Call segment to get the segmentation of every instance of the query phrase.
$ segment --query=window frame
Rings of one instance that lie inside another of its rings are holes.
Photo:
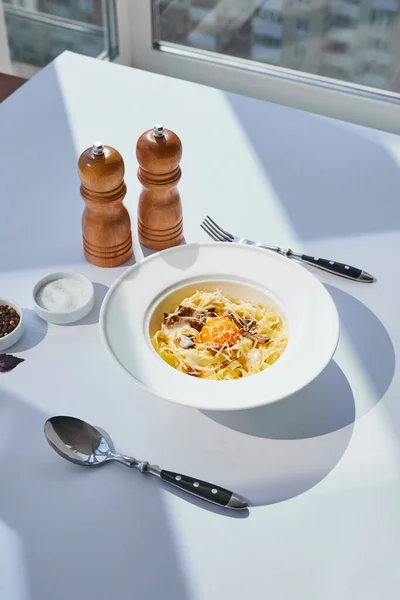
[[[10,55],[6,27],[4,13],[3,4],[0,0],[0,72],[8,74],[12,74],[11,60]]]
[[[214,87],[224,91],[237,93],[288,106],[317,114],[395,133],[400,133],[400,122],[399,117],[400,95],[390,92],[355,84],[349,84],[325,77],[290,70],[285,68],[217,54],[212,52],[187,48],[166,42],[156,48],[153,42],[153,18],[151,0],[116,0],[120,55],[117,62],[145,70]]]
[[[66,31],[70,30],[85,34],[91,35],[97,31],[102,31],[103,27],[48,13],[34,10],[34,7],[24,6],[20,6],[16,3],[5,4],[0,0],[0,71],[13,74],[13,65],[11,59],[11,51],[9,46],[7,30],[6,17],[7,13],[21,18],[21,22],[31,23],[33,22],[45,25],[54,26],[58,26],[62,31]],[[104,26],[104,47],[96,57],[100,59],[112,61],[119,57],[117,18],[115,0],[106,1],[102,0],[101,4]],[[26,63],[20,63],[18,70],[18,75],[28,78],[42,68]]]

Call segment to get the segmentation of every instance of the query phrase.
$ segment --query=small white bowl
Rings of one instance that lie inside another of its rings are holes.
[[[80,320],[89,314],[93,307],[95,299],[94,288],[92,282],[86,277],[80,273],[76,272],[57,272],[46,276],[38,281],[33,289],[33,300],[35,312],[43,319],[51,323],[60,325],[72,323]],[[73,309],[68,311],[56,310],[49,310],[42,305],[38,297],[40,290],[47,284],[64,278],[71,279],[80,282],[84,291],[84,296],[81,303]]]
[[[24,331],[24,319],[22,309],[16,303],[9,300],[0,298],[0,305],[4,305],[9,306],[15,310],[18,314],[20,318],[20,321],[17,327],[10,333],[7,336],[0,338],[0,351],[2,351],[16,343],[21,337]]]

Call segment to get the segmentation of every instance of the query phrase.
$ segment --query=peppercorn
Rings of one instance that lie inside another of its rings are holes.
[[[0,305],[0,338],[9,335],[19,324],[20,320],[20,316],[15,309],[10,306],[6,305]]]

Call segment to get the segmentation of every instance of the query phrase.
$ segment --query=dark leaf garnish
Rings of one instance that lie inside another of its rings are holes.
[[[14,356],[10,354],[0,354],[0,373],[4,373],[8,372],[12,370],[18,365],[26,359],[19,358]]]

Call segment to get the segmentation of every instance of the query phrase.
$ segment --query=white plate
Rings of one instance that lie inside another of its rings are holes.
[[[339,336],[339,321],[335,305],[329,294],[320,282],[304,268],[291,260],[266,250],[242,245],[222,243],[200,243],[180,246],[152,255],[125,271],[110,289],[103,303],[100,316],[101,337],[112,357],[138,384],[158,396],[183,405],[208,410],[238,410],[259,406],[277,401],[298,391],[319,375],[334,354]],[[163,312],[174,309],[181,300],[198,289],[218,288],[232,296],[255,302],[263,302],[274,305],[281,314],[288,330],[289,341],[286,350],[274,365],[259,374],[233,381],[212,381],[195,378],[177,371],[162,360],[151,345],[149,332],[157,329],[161,322]]]

